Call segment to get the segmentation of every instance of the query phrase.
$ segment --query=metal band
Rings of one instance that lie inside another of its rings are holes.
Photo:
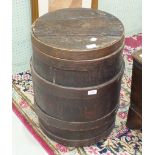
[[[110,112],[106,115],[99,119],[93,121],[83,122],[70,122],[58,119],[51,116],[47,114],[39,107],[35,101],[34,102],[36,113],[37,113],[39,118],[40,118],[45,121],[47,125],[48,124],[60,129],[66,130],[77,131],[77,127],[79,131],[89,130],[98,128],[103,125],[108,121],[110,120],[108,119],[113,119],[114,121],[116,114],[116,113],[118,109],[118,105]]]

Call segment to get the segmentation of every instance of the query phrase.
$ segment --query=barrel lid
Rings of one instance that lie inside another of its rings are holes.
[[[112,52],[121,46],[123,42],[124,36],[124,29],[123,25],[119,19],[112,15],[108,13],[99,10],[95,10],[86,8],[69,8],[67,9],[63,9],[48,13],[40,17],[36,20],[32,26],[32,35],[34,40],[41,44],[42,44],[48,48],[54,49],[60,51],[85,52],[102,49],[103,56],[108,54],[107,47],[113,48]],[[51,53],[47,50],[49,55],[53,54]],[[104,53],[104,49],[106,49]]]

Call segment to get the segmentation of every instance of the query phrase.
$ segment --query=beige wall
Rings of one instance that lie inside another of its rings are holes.
[[[48,12],[48,3],[51,3],[52,4],[55,0],[38,0],[39,4],[39,16],[40,16]],[[82,4],[80,4],[82,7],[89,8],[91,7],[91,0],[79,0],[80,1],[82,1]],[[67,3],[66,4],[71,0],[63,0],[65,2],[66,1]],[[58,1],[63,1],[61,0],[56,0]],[[78,0],[74,0],[74,1],[78,1]]]
[[[49,0],[49,9],[47,10],[52,11],[54,11],[59,9],[68,8],[79,8],[80,7],[81,9],[82,5],[82,0]]]

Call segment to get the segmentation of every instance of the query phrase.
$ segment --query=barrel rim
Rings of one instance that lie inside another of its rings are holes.
[[[87,49],[76,50],[72,49],[73,50],[69,49],[65,49],[52,46],[50,46],[47,44],[43,42],[36,37],[32,31],[31,32],[31,36],[38,42],[43,45],[48,47],[52,49],[63,51],[72,52],[76,52],[80,54],[81,53],[85,52],[85,51],[89,52],[91,50],[89,49],[85,50]],[[103,49],[110,47],[111,47],[120,42],[122,41],[120,40],[124,40],[125,36],[125,32],[123,32],[122,36],[120,38],[117,42],[113,42],[112,44],[102,47],[96,48],[92,48],[91,51],[105,50]]]
[[[115,55],[124,49],[124,44],[125,40],[124,40],[122,45],[116,50],[110,54],[106,55],[105,56],[93,59],[83,59],[79,60],[67,59],[57,57],[50,55],[47,54],[41,51],[42,50],[37,47],[33,45],[35,49],[36,47],[37,51],[38,52],[39,52],[45,56],[46,57],[51,58],[49,59],[54,59],[58,61],[68,62],[75,63],[82,63],[91,62],[95,62],[102,61],[111,57]],[[36,52],[35,50],[34,52]]]

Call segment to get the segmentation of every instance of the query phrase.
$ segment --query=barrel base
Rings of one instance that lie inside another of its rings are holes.
[[[34,100],[34,106],[35,110],[38,115],[39,123],[42,130],[48,137],[57,142],[67,146],[74,147],[86,146],[97,143],[99,141],[102,139],[107,139],[115,125],[116,114],[115,116],[115,114],[117,110],[117,108],[116,108],[107,116],[103,119],[103,121],[102,123],[102,119],[94,120],[96,121],[84,122],[68,122],[60,120],[57,119],[50,116],[40,109],[40,108]]]
[[[49,131],[48,132],[47,128],[40,122],[39,121],[40,127],[45,134],[51,139],[63,145],[70,147],[79,147],[88,146],[94,144],[103,139],[107,139],[107,138],[110,134],[112,130],[113,129],[115,124],[113,123],[111,127],[108,130],[104,131],[103,132],[103,133],[95,137],[90,138],[86,139],[78,140],[66,139],[62,137],[60,137]]]
[[[42,130],[48,137],[57,142],[67,146],[75,147],[86,146],[97,143],[98,141],[102,139],[106,139],[110,134],[115,125],[115,114],[117,110],[117,108],[114,109],[107,117],[93,121],[89,122],[67,122],[60,120],[59,120],[48,115],[43,111],[40,108],[34,100],[34,107],[37,114],[38,114],[39,124]]]

